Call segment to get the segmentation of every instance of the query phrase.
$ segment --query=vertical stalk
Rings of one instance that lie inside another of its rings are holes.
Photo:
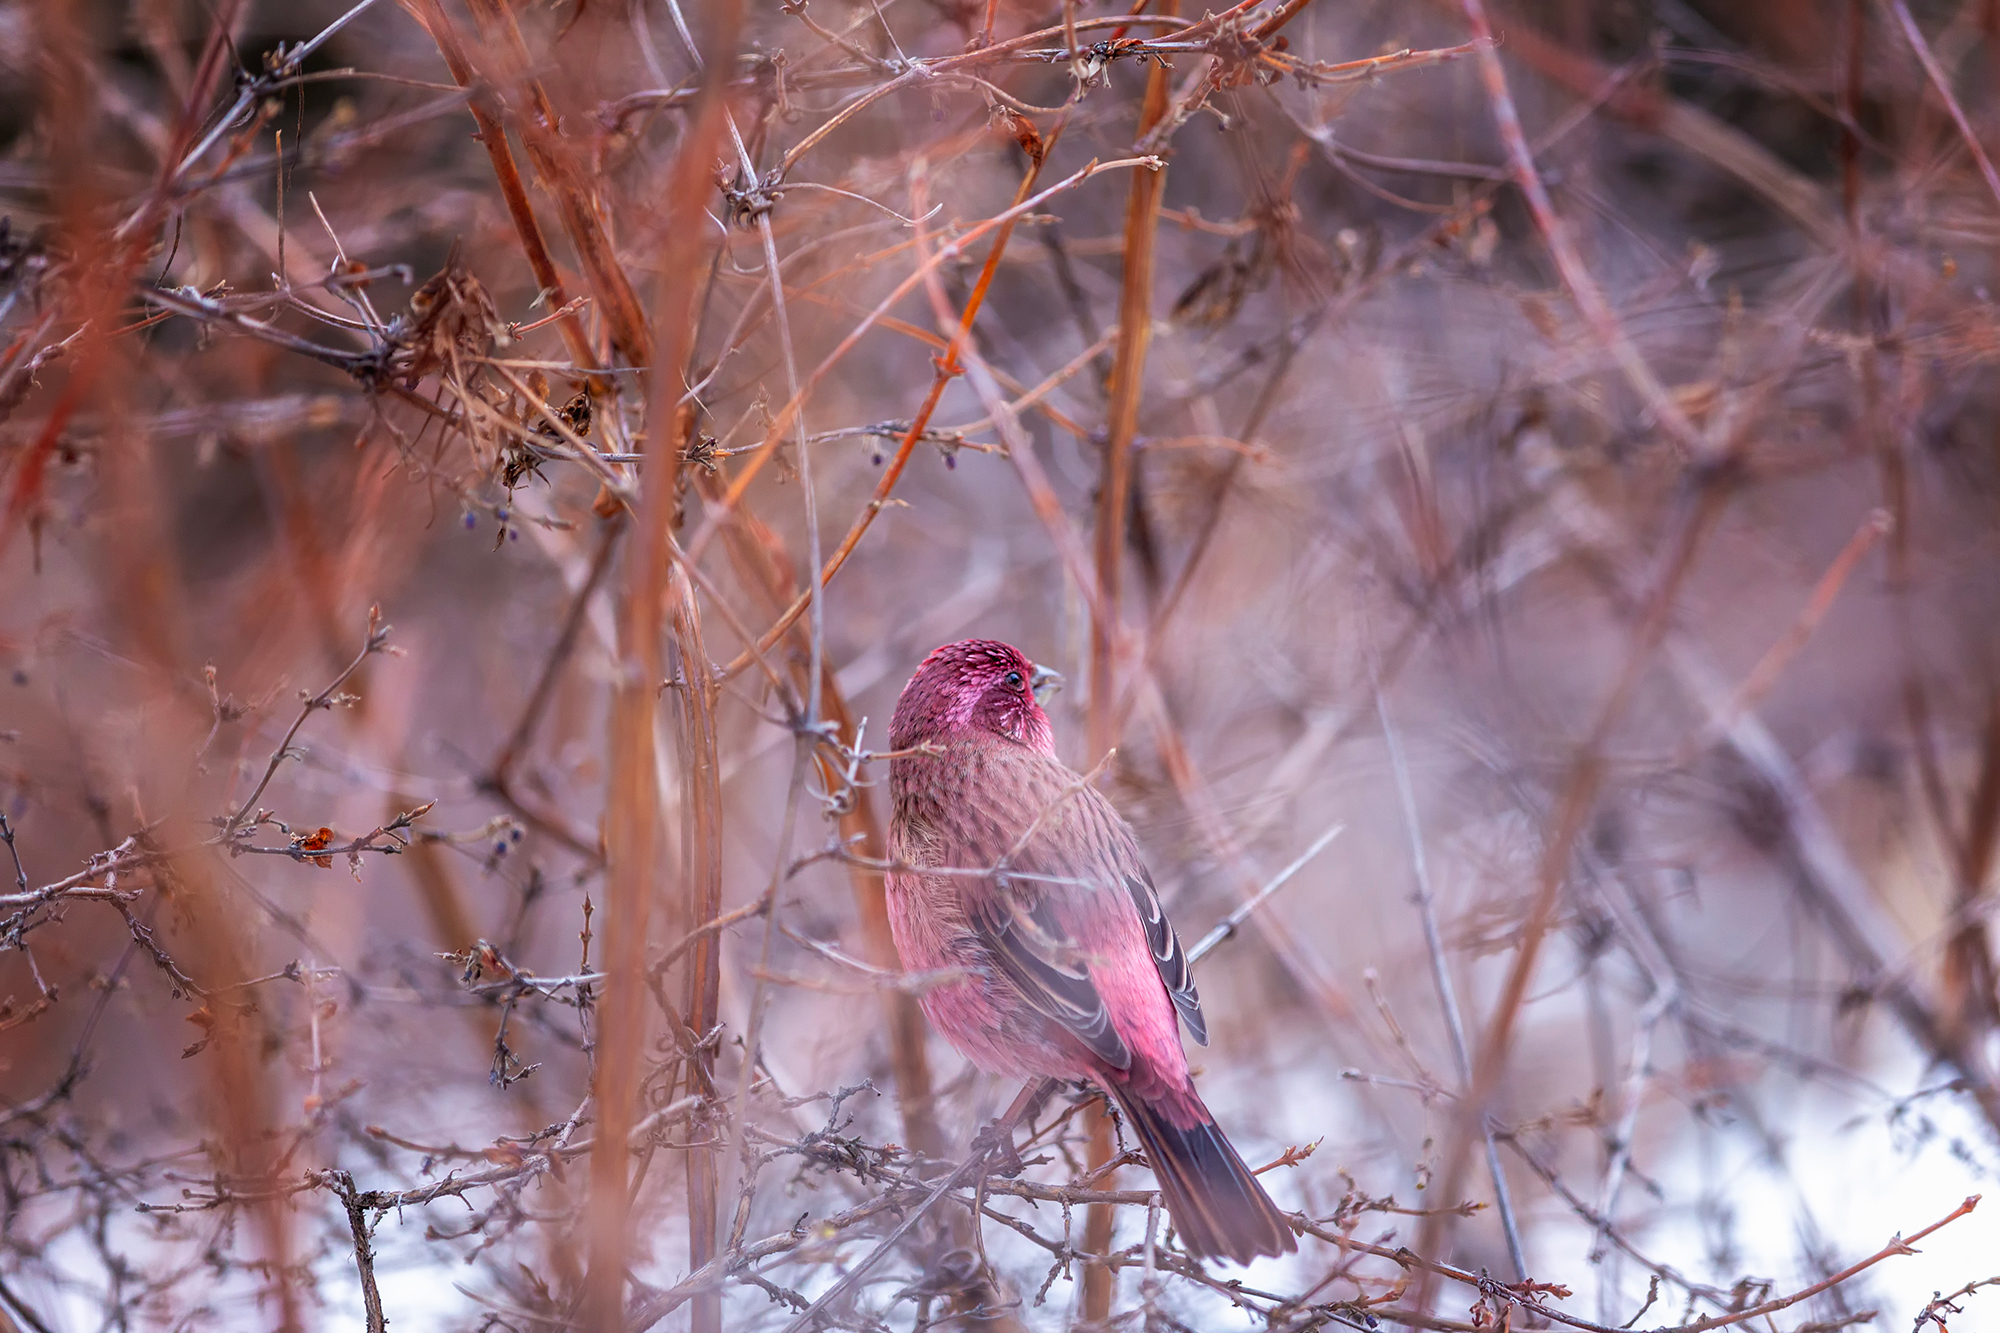
[[[1130,495],[1131,450],[1136,431],[1152,318],[1152,282],[1158,219],[1167,173],[1166,167],[1134,173],[1128,198],[1120,311],[1120,331],[1113,368],[1096,526],[1096,570],[1101,615],[1092,621],[1087,763],[1094,764],[1113,746],[1113,647],[1122,581],[1122,560]],[[1167,112],[1170,70],[1157,64],[1150,72],[1136,137],[1143,138]],[[1162,0],[1161,12],[1178,13],[1178,0]]]
[[[1103,461],[1096,527],[1097,616],[1093,616],[1089,678],[1088,764],[1096,764],[1114,745],[1115,692],[1113,651],[1120,600],[1127,513],[1131,500],[1131,460],[1152,321],[1152,284],[1157,226],[1167,172],[1165,168],[1134,173],[1128,203],[1120,311],[1120,333],[1112,374],[1106,451]],[[1170,69],[1157,63],[1150,72],[1135,138],[1143,140],[1168,112]],[[1084,1274],[1084,1319],[1093,1323],[1107,1319],[1117,1283],[1113,1269],[1094,1264]],[[1112,1124],[1106,1107],[1102,1104],[1088,1115],[1090,1166],[1095,1169],[1110,1161],[1113,1153]],[[1114,1221],[1110,1205],[1093,1203],[1086,1213],[1085,1248],[1093,1254],[1109,1249]],[[1160,12],[1177,14],[1180,0],[1161,0]],[[1098,1187],[1112,1188],[1107,1175]]]
[[[167,484],[152,435],[129,421],[127,387],[135,381],[131,349],[106,336],[158,234],[174,174],[231,63],[240,2],[215,6],[200,61],[159,166],[159,183],[125,227],[113,230],[112,192],[96,171],[106,157],[96,137],[102,118],[86,96],[105,76],[80,4],[51,2],[33,10],[42,106],[49,127],[59,225],[73,251],[74,287],[65,295],[63,313],[79,327],[66,387],[16,474],[0,541],[10,538],[16,517],[37,525],[44,466],[69,415],[88,402],[107,419],[98,464],[102,594],[122,652],[145,669],[134,693],[149,719],[134,765],[132,802],[141,818],[190,827],[198,818],[180,771],[185,748],[209,723],[173,683],[192,678],[190,640],[193,605],[178,562]],[[286,1333],[304,1328],[294,1274],[291,1209],[274,1188],[282,1172],[271,1065],[262,1056],[266,1023],[227,995],[189,986],[211,1033],[202,1108],[213,1131],[206,1158],[217,1179],[247,1182],[251,1224],[261,1234],[268,1285],[257,1298],[272,1326]],[[225,894],[226,867],[208,848],[185,847],[170,851],[154,874],[155,892],[174,901],[191,973],[211,987],[249,974],[241,908]]]
[[[720,917],[722,897],[721,832],[722,811],[715,715],[716,685],[707,655],[693,587],[685,575],[677,574],[674,581],[679,594],[673,625],[682,675],[678,690],[682,711],[691,876],[689,886],[690,920],[698,924]],[[687,1163],[690,1272],[701,1268],[715,1256],[718,1215],[719,1167],[715,1148],[700,1145],[713,1141],[714,1106],[706,1101],[691,1119]],[[720,932],[708,932],[690,954],[684,1009],[696,1044],[690,1091],[707,1094],[713,1086],[714,1049],[700,1042],[719,1018]],[[691,1303],[691,1328],[697,1333],[717,1333],[721,1326],[721,1290],[711,1289],[695,1296]]]
[[[600,1007],[593,1086],[597,1115],[588,1228],[590,1264],[584,1292],[582,1325],[592,1333],[616,1333],[623,1328],[623,1291],[630,1201],[627,1152],[645,1033],[645,936],[659,851],[659,799],[654,739],[663,650],[671,529],[677,505],[676,406],[694,334],[694,315],[704,236],[702,208],[712,188],[707,171],[723,125],[722,72],[732,67],[738,22],[736,5],[716,5],[703,89],[672,171],[660,291],[654,315],[648,412],[637,519],[626,556],[619,616],[618,662],[610,719],[611,782],[605,821],[607,868],[605,988]],[[699,1157],[690,1161],[690,1252],[713,1253],[715,1209],[712,1161],[704,1200]],[[712,935],[697,951],[690,972],[696,997],[713,995],[717,953]],[[703,887],[691,884],[692,914],[700,914]],[[713,1001],[688,1022],[713,1022]],[[714,1305],[698,1304],[695,1328],[715,1327],[700,1320]],[[696,800],[699,773],[683,787]],[[676,626],[680,630],[689,604],[683,600]]]
[[[645,1038],[645,950],[660,849],[659,800],[654,742],[657,683],[661,677],[667,538],[673,510],[672,465],[664,431],[650,431],[644,449],[651,456],[642,471],[639,518],[627,556],[625,585],[618,607],[618,660],[610,718],[610,781],[605,820],[606,879],[605,988],[599,1006],[593,1082],[597,1131],[590,1172],[589,1255],[583,1325],[591,1333],[612,1333],[621,1327],[628,1213],[627,1150]]]

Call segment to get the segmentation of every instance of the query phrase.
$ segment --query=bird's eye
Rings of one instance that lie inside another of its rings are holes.
[[[1005,678],[1004,683],[1010,689],[1019,690],[1023,685],[1023,675],[1018,671],[1010,671]]]

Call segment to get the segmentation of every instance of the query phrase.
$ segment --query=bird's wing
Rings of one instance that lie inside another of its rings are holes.
[[[1117,1070],[1130,1068],[1132,1054],[1113,1026],[1106,1005],[1091,978],[1080,950],[1056,918],[1053,899],[1047,895],[1031,905],[995,894],[970,914],[975,930],[982,935],[996,961],[1032,1007],[1076,1036],[1089,1050]]]
[[[1055,760],[1029,762],[1017,753],[1005,756],[1012,781],[981,784],[989,791],[1010,789],[1021,799],[988,805],[985,844],[974,863],[1000,871],[969,897],[970,921],[998,964],[1032,1007],[1076,1036],[1090,1051],[1116,1069],[1129,1069],[1133,1056],[1114,1026],[1091,969],[1122,953],[1137,967],[1140,940],[1175,1010],[1197,1042],[1206,1045],[1205,1023],[1187,957],[1163,909],[1128,827],[1104,797]],[[996,852],[994,835],[1010,832]]]
[[[1128,873],[1122,878],[1140,917],[1155,965],[1179,1016],[1197,1045],[1206,1046],[1208,1039],[1198,991],[1193,977],[1191,963],[1171,923],[1166,917],[1149,874],[1141,863],[1136,874]]]

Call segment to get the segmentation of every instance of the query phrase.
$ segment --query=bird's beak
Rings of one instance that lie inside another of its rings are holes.
[[[1064,683],[1064,678],[1062,674],[1046,666],[1036,665],[1031,676],[1031,691],[1039,704],[1045,704]]]

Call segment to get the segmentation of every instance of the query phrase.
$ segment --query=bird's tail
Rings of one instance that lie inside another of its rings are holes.
[[[1202,1121],[1187,1129],[1174,1125],[1163,1109],[1129,1094],[1118,1097],[1120,1108],[1142,1144],[1184,1245],[1197,1257],[1247,1263],[1257,1256],[1288,1253],[1296,1250],[1296,1240],[1283,1215],[1198,1100],[1193,1101]]]

